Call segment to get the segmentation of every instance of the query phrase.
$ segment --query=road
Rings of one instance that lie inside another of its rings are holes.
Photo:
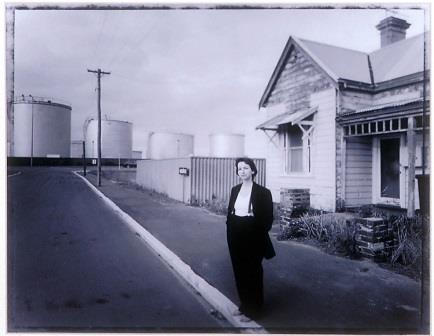
[[[86,331],[211,332],[215,330],[221,332],[230,327],[228,323],[213,314],[211,307],[160,260],[89,188],[80,178],[71,173],[71,168],[22,168],[20,174],[8,177],[8,331]]]

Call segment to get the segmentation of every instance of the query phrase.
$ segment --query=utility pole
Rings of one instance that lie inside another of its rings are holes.
[[[85,141],[82,142],[82,147],[83,154],[82,156],[83,160],[82,164],[83,162],[83,175],[86,176],[86,154],[85,145]]]
[[[102,69],[94,70],[90,70],[88,69],[87,71],[92,73],[96,73],[97,75],[98,85],[97,89],[98,93],[98,127],[97,144],[98,150],[97,148],[98,153],[97,166],[97,185],[101,187],[101,75],[107,74],[108,76],[111,72],[104,72],[100,70]]]
[[[34,146],[34,98],[32,95],[28,95],[31,97],[31,136],[31,153],[30,162],[30,166],[33,167]]]

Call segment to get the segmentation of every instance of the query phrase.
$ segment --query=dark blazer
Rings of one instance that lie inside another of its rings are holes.
[[[268,232],[271,229],[274,217],[273,216],[273,207],[272,196],[270,190],[253,182],[251,197],[252,210],[254,217],[254,224],[258,230],[262,231],[264,235],[265,249],[264,257],[268,259],[272,258],[275,254]],[[232,188],[228,207],[227,224],[229,224],[230,218],[235,212],[234,205],[241,188],[241,183]]]

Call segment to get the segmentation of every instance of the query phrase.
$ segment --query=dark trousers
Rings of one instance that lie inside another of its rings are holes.
[[[263,301],[263,274],[262,263],[264,247],[264,237],[262,232],[255,227],[253,217],[241,217],[232,215],[227,228],[227,239],[239,298],[241,302],[240,311],[247,315],[257,315],[262,307]]]

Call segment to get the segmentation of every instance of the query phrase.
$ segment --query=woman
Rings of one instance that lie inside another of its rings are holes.
[[[254,182],[254,178],[257,174],[257,169],[253,161],[248,158],[240,158],[236,160],[236,172],[243,183],[232,187],[228,208],[227,223],[227,240],[240,302],[239,310],[233,314],[238,315],[243,314],[249,318],[258,318],[263,304],[263,277],[262,260],[264,258],[271,259],[275,254],[268,232],[271,228],[273,220],[273,205],[270,191]]]

